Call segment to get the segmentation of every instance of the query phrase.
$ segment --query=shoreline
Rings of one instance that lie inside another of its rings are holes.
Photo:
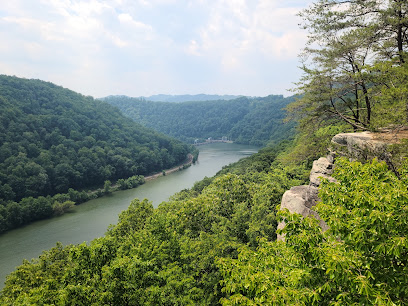
[[[211,144],[218,143],[234,143],[233,141],[229,140],[223,140],[218,139],[214,140],[210,140],[200,143],[194,143],[193,146],[199,146]]]
[[[148,181],[154,180],[155,179],[161,176],[163,176],[163,172],[167,175],[183,169],[192,165],[193,158],[194,158],[192,154],[188,153],[186,160],[184,161],[180,164],[172,168],[163,170],[154,174],[152,174],[148,176],[143,176],[144,182],[143,184]],[[107,194],[102,194],[96,198],[109,195],[110,193],[120,191],[124,189],[119,189],[119,185],[116,183],[110,186],[110,192]],[[99,192],[103,192],[103,188],[98,188],[88,192],[89,195],[98,193]],[[90,199],[86,201],[81,203],[77,203],[74,205],[81,205],[93,199]],[[131,188],[125,189],[124,190],[126,190],[136,188],[140,186],[140,185]]]
[[[177,166],[174,167],[169,169],[162,170],[162,172],[159,172],[155,174],[144,177],[145,181],[145,182],[150,181],[155,179],[164,175],[168,175],[170,174],[181,170],[192,165],[193,157],[193,156],[190,152],[187,156],[187,159],[182,163]]]

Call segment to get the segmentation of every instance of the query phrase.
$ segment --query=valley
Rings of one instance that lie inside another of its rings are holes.
[[[201,180],[205,177],[211,177],[223,167],[227,165],[257,152],[258,148],[246,145],[226,144],[213,144],[201,148],[199,159],[195,164],[188,168],[170,175],[162,176],[153,180],[146,177],[146,183],[134,189],[114,192],[110,195],[89,201],[77,206],[71,211],[59,217],[36,222],[21,228],[12,230],[0,236],[0,283],[0,289],[4,286],[5,277],[26,259],[36,258],[45,250],[52,248],[59,242],[67,245],[88,242],[105,234],[109,226],[117,223],[119,213],[127,208],[133,199],[138,198],[142,200],[146,198],[156,207],[164,201],[168,201],[172,195],[184,189],[193,187],[194,183]]]
[[[37,5],[20,0],[0,7],[3,41],[1,69],[11,75],[0,75],[0,278],[5,281],[0,293],[0,305],[408,305],[408,2],[403,0],[226,1],[131,1],[40,1]],[[98,99],[34,77],[38,75],[96,95]],[[17,72],[32,78],[10,76]]]

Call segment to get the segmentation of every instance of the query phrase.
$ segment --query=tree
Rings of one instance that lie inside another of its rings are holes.
[[[316,116],[322,120],[329,118],[336,118],[347,123],[355,130],[366,130],[372,128],[373,123],[380,118],[379,106],[381,100],[375,98],[382,93],[372,81],[372,75],[384,72],[380,70],[373,71],[372,66],[380,62],[398,59],[399,66],[405,62],[405,49],[408,43],[407,33],[408,25],[407,13],[408,9],[406,1],[394,0],[385,1],[371,0],[364,1],[360,0],[343,1],[339,0],[319,0],[300,14],[304,21],[303,26],[309,33],[309,42],[302,55],[304,62],[303,68],[304,76],[298,84],[297,92],[303,96],[288,108],[293,112],[307,121]]]
[[[52,209],[55,216],[61,215],[73,209],[75,205],[76,204],[72,201],[65,201],[61,203],[56,201],[52,206]]]
[[[407,51],[408,43],[408,3],[403,0],[389,0],[386,6],[382,5],[381,1],[377,1],[377,28],[381,35],[382,40],[381,41],[383,49],[379,48],[385,58],[389,60],[397,57],[400,63],[401,64],[405,63],[406,59],[404,55]]]
[[[111,185],[112,185],[110,181],[108,180],[107,179],[104,183],[104,194],[110,194],[112,192],[111,189]]]
[[[401,64],[395,62],[400,60],[398,59],[378,63],[372,67],[375,72],[369,75],[370,81],[376,86],[372,90],[374,91],[377,112],[378,114],[372,127],[376,128],[386,126],[392,126],[397,128],[405,125],[408,121],[408,89],[406,85],[408,82],[408,65],[407,61]],[[408,53],[402,56],[406,59]]]

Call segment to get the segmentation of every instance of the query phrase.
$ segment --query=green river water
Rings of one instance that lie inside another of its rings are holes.
[[[59,217],[36,222],[21,228],[10,231],[0,236],[0,290],[4,285],[6,275],[13,271],[15,267],[21,264],[23,259],[37,258],[43,251],[51,248],[59,241],[65,244],[76,244],[91,240],[104,234],[109,225],[117,222],[119,213],[127,208],[132,199],[137,198],[141,199],[148,198],[156,207],[175,193],[183,189],[191,188],[196,181],[215,175],[224,166],[257,152],[259,148],[253,146],[223,143],[199,146],[200,152],[198,162],[185,170],[150,181],[145,184],[134,189],[116,192],[111,195],[84,203],[75,207],[73,211]]]

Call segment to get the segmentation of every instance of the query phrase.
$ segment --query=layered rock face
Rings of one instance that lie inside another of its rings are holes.
[[[361,133],[343,133],[335,135],[332,139],[332,146],[330,154],[326,157],[322,157],[315,161],[314,160],[309,179],[310,181],[309,185],[297,186],[293,187],[284,193],[281,203],[281,210],[287,209],[292,213],[296,213],[300,214],[304,217],[313,216],[317,218],[323,231],[328,229],[327,225],[312,208],[319,201],[318,194],[319,187],[321,182],[321,178],[325,178],[334,183],[335,179],[330,176],[332,174],[334,161],[336,156],[345,156],[352,160],[357,160],[366,161],[375,157],[380,160],[384,160],[388,165],[390,162],[390,154],[387,150],[387,146],[391,143],[375,139],[376,134],[369,132],[363,132]],[[278,223],[278,229],[284,228],[285,222]],[[277,240],[284,240],[284,235],[278,235]]]
[[[366,161],[375,157],[376,157],[380,160],[385,160],[386,162],[389,158],[389,154],[387,151],[388,143],[375,139],[376,134],[369,132],[363,132],[359,133],[342,133],[335,135],[332,139],[332,148],[336,153],[336,154],[341,156],[345,156],[353,160],[359,160]]]
[[[296,186],[285,192],[282,198],[281,205],[281,210],[287,209],[292,213],[296,213],[300,214],[304,217],[313,216],[320,220],[319,224],[324,231],[328,229],[327,225],[312,208],[317,202],[319,200],[318,195],[318,188],[323,177],[334,183],[335,179],[330,176],[333,170],[333,163],[334,159],[332,155],[327,156],[329,157],[322,157],[315,161],[313,163],[312,169],[309,177],[310,181],[309,185]],[[285,224],[284,221],[279,223],[277,228],[280,229],[284,228]],[[284,235],[279,235],[278,233],[277,240],[284,240]]]

